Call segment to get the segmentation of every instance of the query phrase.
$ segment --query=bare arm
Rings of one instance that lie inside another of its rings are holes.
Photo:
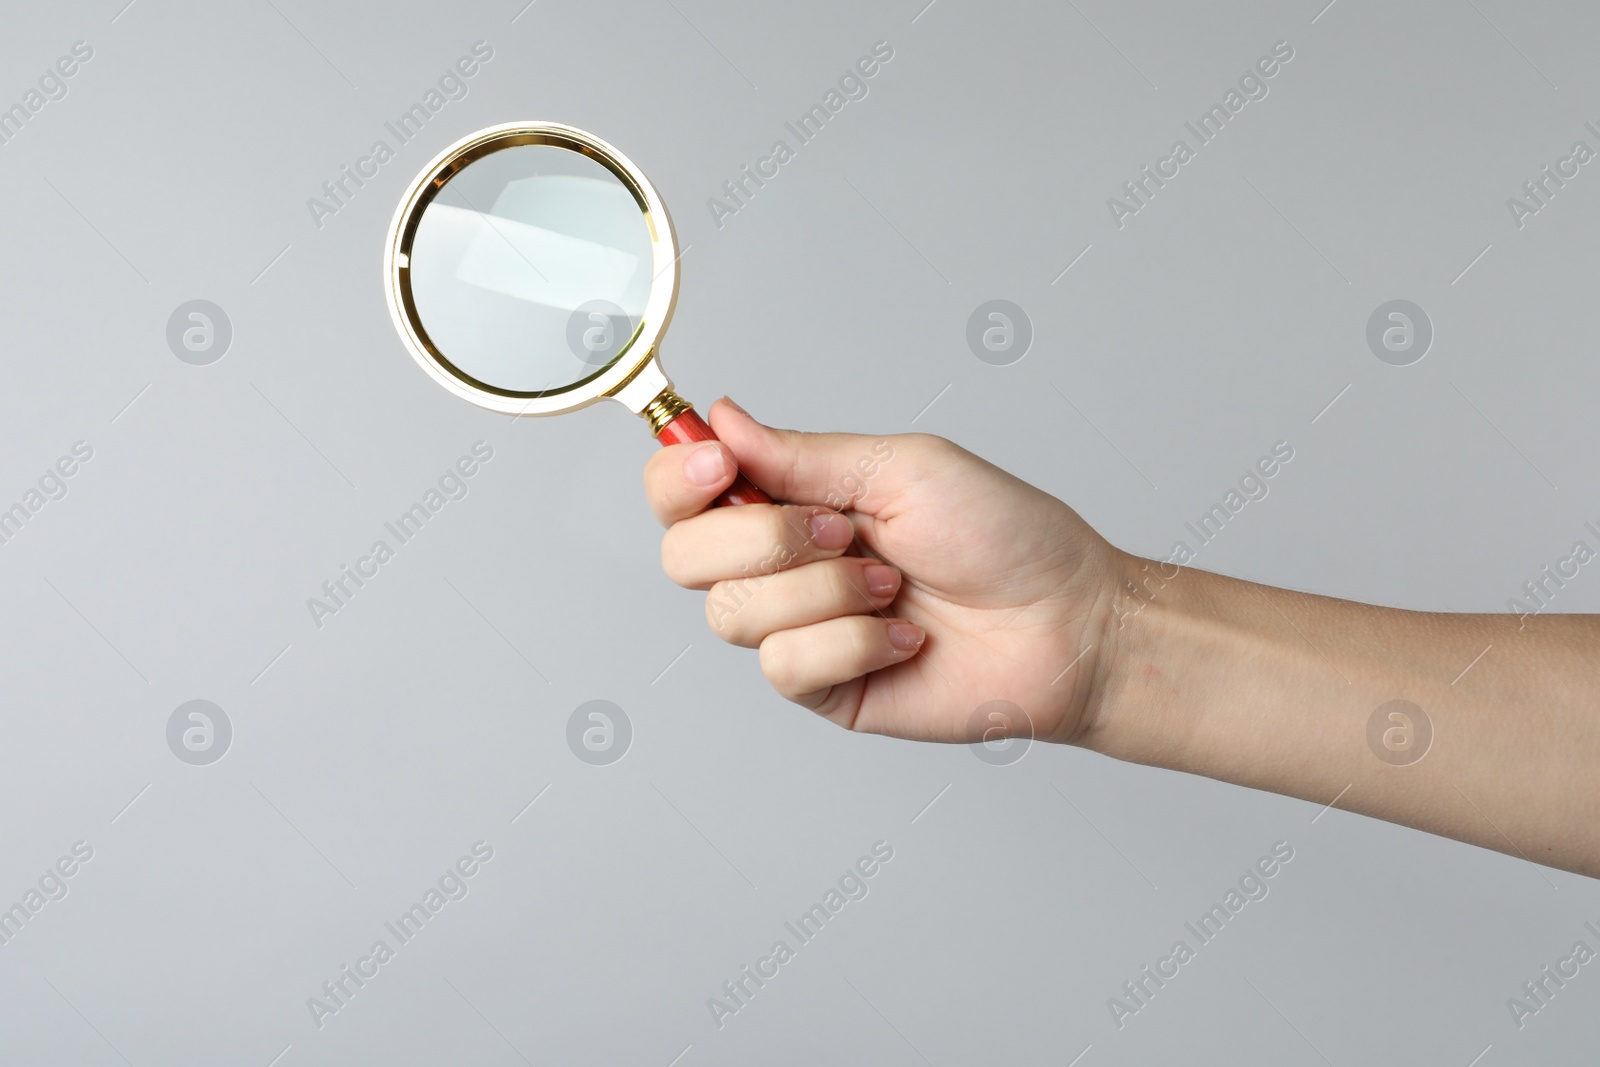
[[[678,584],[707,591],[707,620],[724,640],[760,650],[761,668],[778,693],[844,728],[927,741],[976,742],[1002,730],[1337,806],[1600,878],[1600,617],[1542,615],[1523,625],[1516,615],[1421,614],[1302,594],[1132,557],[1112,547],[1065,504],[944,440],[924,435],[803,434],[771,429],[723,401],[709,413],[723,443],[671,446],[652,457],[644,478],[651,503],[664,525],[663,565]],[[735,461],[753,481],[785,504],[706,509],[733,477]]]
[[[1362,813],[1595,876],[1600,870],[1600,617],[1551,615],[1529,620],[1524,629],[1515,615],[1434,614],[1379,608],[1133,559],[1134,590],[1124,586],[1114,606],[1114,655],[1104,666],[1101,702],[1079,742],[1105,754],[1277,792]]]

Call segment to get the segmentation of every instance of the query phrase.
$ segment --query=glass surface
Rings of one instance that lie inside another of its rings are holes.
[[[651,233],[642,210],[627,187],[602,164],[578,152],[547,145],[522,145],[495,151],[475,161],[453,176],[424,210],[410,252],[410,286],[417,313],[434,347],[463,372],[495,388],[515,392],[561,390],[588,378],[610,365],[627,345],[644,312],[652,279]]]

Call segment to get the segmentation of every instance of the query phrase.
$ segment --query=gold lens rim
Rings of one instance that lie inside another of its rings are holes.
[[[554,122],[530,121],[499,124],[469,134],[443,150],[417,175],[402,198],[391,223],[385,247],[385,292],[392,320],[412,358],[438,383],[459,397],[486,408],[510,415],[550,415],[575,410],[622,390],[653,359],[660,337],[671,320],[678,292],[677,248],[674,228],[663,201],[640,169],[611,144],[579,128]],[[504,390],[472,377],[451,362],[431,341],[418,315],[410,289],[410,252],[424,209],[457,172],[494,151],[529,144],[548,145],[582,153],[604,166],[627,187],[639,205],[651,235],[653,279],[643,315],[632,339],[612,362],[594,374],[560,389],[526,392]]]

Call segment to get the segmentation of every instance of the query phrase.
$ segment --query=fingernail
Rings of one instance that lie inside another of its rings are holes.
[[[888,623],[888,634],[891,645],[898,651],[912,651],[918,649],[925,640],[925,633],[921,628],[911,623],[903,621],[896,621]]]
[[[820,548],[828,550],[842,549],[850,544],[853,539],[853,528],[849,520],[839,514],[823,512],[812,515],[807,521],[813,542]]]
[[[863,573],[869,592],[876,597],[884,597],[894,592],[898,584],[898,572],[892,567],[880,564],[868,564],[863,569]]]
[[[748,415],[747,411],[729,397],[725,395],[722,398],[723,401],[734,409],[742,414]]]
[[[684,472],[691,482],[700,487],[708,487],[717,483],[725,476],[727,469],[726,459],[719,445],[714,442],[704,442],[696,447],[684,460]]]

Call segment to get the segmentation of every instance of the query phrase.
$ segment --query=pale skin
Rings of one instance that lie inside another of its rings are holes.
[[[943,439],[926,435],[813,434],[767,428],[724,399],[708,415],[721,441],[670,446],[653,455],[644,474],[649,503],[664,526],[663,567],[675,583],[707,592],[707,616],[720,638],[759,651],[761,669],[777,693],[846,729],[925,741],[972,743],[1000,724],[1025,734],[1027,725],[977,711],[1001,700],[1021,709],[1039,740],[1073,744],[1121,759],[1193,773],[1368,815],[1594,877],[1600,868],[1600,615],[1423,614],[1284,590],[1133,556],[1110,545],[1065,504]],[[1375,710],[1393,700],[1410,701],[1431,720],[1433,739],[1422,758],[1401,766],[1376,756],[1367,728]],[[738,469],[782,504],[709,507]]]

